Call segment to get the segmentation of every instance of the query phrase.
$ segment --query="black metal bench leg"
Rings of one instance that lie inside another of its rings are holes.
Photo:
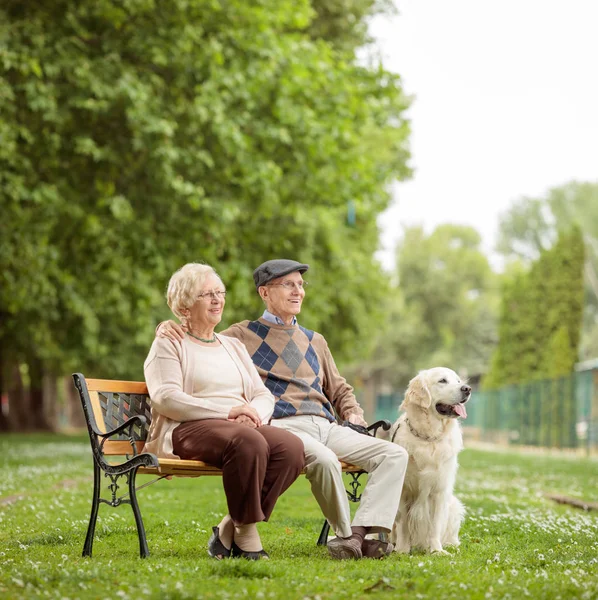
[[[92,550],[100,500],[100,469],[94,461],[94,486],[90,519],[87,532],[82,555],[90,557],[92,556]]]
[[[327,520],[325,520],[320,534],[317,543],[317,545],[325,546],[327,545],[330,526]]]
[[[137,467],[130,472],[128,480],[129,486],[129,497],[135,518],[139,540],[140,550],[140,557],[145,558],[149,556],[149,549],[147,543],[144,526],[141,514],[136,495],[135,482],[137,471]]]

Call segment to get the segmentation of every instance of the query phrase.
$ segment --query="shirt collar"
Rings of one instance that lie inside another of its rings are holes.
[[[282,319],[281,319],[267,310],[265,310],[262,316],[263,319],[269,322],[280,325],[285,325]],[[297,320],[294,315],[291,325],[297,325]]]

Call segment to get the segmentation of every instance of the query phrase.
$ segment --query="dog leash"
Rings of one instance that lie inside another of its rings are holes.
[[[400,426],[400,424],[398,424],[397,427],[394,432],[391,438],[391,443],[394,443],[395,438]]]

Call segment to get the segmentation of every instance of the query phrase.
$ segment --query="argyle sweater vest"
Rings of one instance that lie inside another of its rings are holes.
[[[316,415],[335,422],[334,409],[323,388],[323,381],[327,370],[332,368],[338,374],[325,340],[320,334],[297,325],[291,326],[277,325],[260,318],[256,321],[246,321],[233,325],[221,333],[240,339],[246,347],[266,386],[276,399],[273,419],[288,417],[296,415]],[[352,391],[343,379],[344,385]]]

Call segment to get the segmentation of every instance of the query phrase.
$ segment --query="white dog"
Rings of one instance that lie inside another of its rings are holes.
[[[458,417],[467,417],[465,406],[471,395],[471,387],[463,383],[455,372],[446,368],[439,367],[423,371],[410,381],[401,409],[406,411],[383,436],[408,450],[409,461],[397,516],[390,539],[397,552],[409,553],[412,548],[419,548],[427,551],[445,553],[443,546],[459,546],[458,533],[466,510],[453,493],[458,464],[457,456],[463,447],[462,436]]]

